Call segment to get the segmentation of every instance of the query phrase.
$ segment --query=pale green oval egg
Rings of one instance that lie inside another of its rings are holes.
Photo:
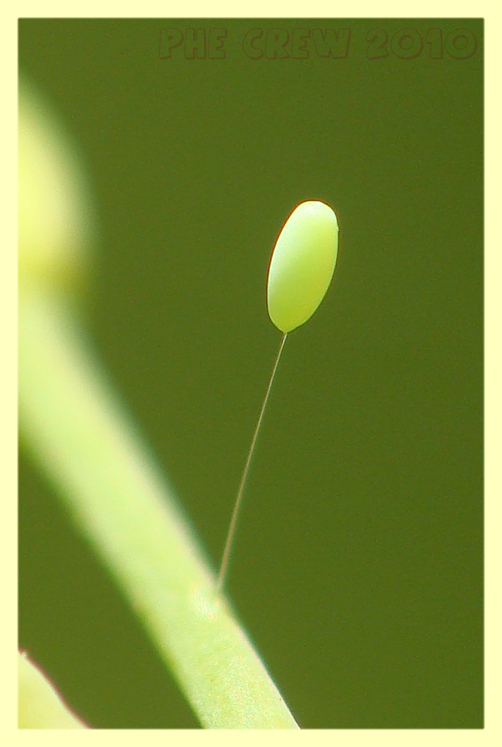
[[[298,205],[289,216],[277,239],[270,262],[267,286],[267,302],[269,315],[272,321],[282,332],[287,333],[306,322],[314,313],[325,296],[334,272],[338,248],[338,225],[336,216],[332,208],[320,201],[306,201]]]

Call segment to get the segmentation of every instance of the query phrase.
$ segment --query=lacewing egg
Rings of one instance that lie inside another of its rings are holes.
[[[267,302],[269,315],[273,323],[284,333],[288,333],[308,320],[314,313],[325,296],[334,272],[338,248],[338,223],[335,213],[331,207],[320,201],[306,201],[298,205],[289,216],[277,239],[270,262],[267,285]]]
[[[254,449],[286,338],[288,333],[308,320],[316,310],[325,296],[334,272],[338,248],[338,225],[335,213],[328,205],[319,201],[306,201],[299,204],[288,217],[276,241],[270,262],[267,284],[267,304],[270,318],[283,334],[251,444],[238,492],[223,553],[222,560],[216,586],[216,598],[220,595],[225,581],[236,523]]]

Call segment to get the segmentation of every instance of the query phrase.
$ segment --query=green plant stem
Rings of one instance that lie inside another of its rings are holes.
[[[215,601],[215,575],[206,560],[194,532],[180,510],[164,477],[160,474],[115,395],[63,303],[32,291],[21,291],[19,309],[19,411],[21,436],[30,452],[55,485],[79,527],[99,553],[131,603],[204,727],[221,729],[250,728],[299,728],[262,662],[225,598]]]

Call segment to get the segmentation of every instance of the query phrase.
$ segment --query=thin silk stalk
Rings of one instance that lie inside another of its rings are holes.
[[[228,565],[235,532],[236,524],[242,500],[244,489],[246,483],[253,454],[273,383],[287,336],[285,332],[282,337],[270,379],[253,437],[241,480],[232,516],[222,559],[216,590],[217,598],[221,593],[222,589],[228,573]]]

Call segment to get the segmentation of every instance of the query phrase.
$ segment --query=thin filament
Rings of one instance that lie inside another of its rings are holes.
[[[278,353],[274,365],[269,383],[258,420],[253,437],[241,480],[233,512],[223,554],[216,590],[216,596],[220,595],[227,572],[231,547],[235,531],[237,516],[239,511],[252,457],[272,386],[286,339],[288,333],[284,333],[282,337]]]

